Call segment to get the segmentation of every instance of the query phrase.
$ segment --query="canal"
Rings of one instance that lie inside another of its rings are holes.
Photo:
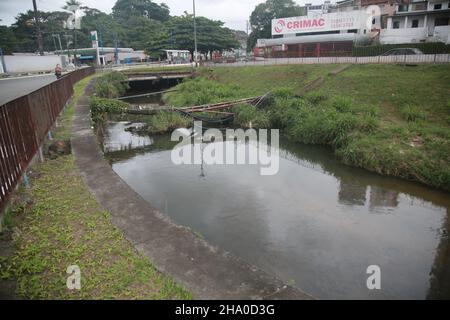
[[[292,143],[281,138],[279,173],[273,176],[261,176],[258,165],[174,165],[171,160],[171,152],[176,143],[171,141],[169,135],[158,136],[138,135],[126,129],[141,124],[122,122],[109,122],[102,145],[114,171],[148,202],[180,224],[191,228],[198,236],[295,286],[320,299],[409,299],[450,298],[450,260],[449,219],[450,197],[446,193],[402,180],[377,175],[364,170],[341,165],[329,148]],[[366,283],[368,277],[367,268],[372,265],[381,267],[381,290],[368,290]]]

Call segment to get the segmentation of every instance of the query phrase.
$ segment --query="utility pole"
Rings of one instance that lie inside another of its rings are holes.
[[[118,44],[118,35],[116,31],[115,30],[113,34],[114,38],[115,52],[114,51],[115,64],[118,65],[120,63],[119,59]]]
[[[197,39],[197,35],[196,18],[195,1],[196,0],[193,0],[193,9],[194,27],[194,51],[195,49],[194,54],[195,66],[198,67],[198,54]]]
[[[55,55],[57,51],[57,47],[55,39],[55,34],[52,34],[52,38],[55,50]]]
[[[38,44],[38,50],[40,55],[44,55],[43,48],[43,43],[42,36],[40,28],[38,13],[36,2],[36,0],[32,0],[33,4],[34,14],[35,24],[37,36]]]
[[[78,63],[77,65],[77,37],[76,28],[74,28],[73,31],[74,48],[74,63],[77,68]]]
[[[61,54],[62,54],[63,48],[62,47],[60,34],[57,34],[58,41]]]

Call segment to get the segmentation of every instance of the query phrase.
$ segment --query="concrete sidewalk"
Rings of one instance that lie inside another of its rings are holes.
[[[247,263],[227,252],[212,246],[196,236],[187,228],[178,225],[171,221],[169,217],[155,209],[128,186],[112,169],[104,158],[92,129],[89,117],[88,95],[92,89],[91,85],[86,88],[85,96],[79,99],[75,111],[72,132],[72,148],[76,163],[87,185],[100,204],[111,213],[113,224],[122,231],[126,237],[136,248],[147,256],[158,270],[168,275],[191,291],[196,299],[269,299],[312,299],[312,297],[295,288],[288,286],[278,279]]]

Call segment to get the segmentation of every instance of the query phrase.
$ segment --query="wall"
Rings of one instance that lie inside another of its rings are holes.
[[[447,44],[450,44],[450,26],[436,26],[434,30],[434,38],[438,41],[443,42]]]
[[[417,43],[427,38],[427,34],[428,32],[427,28],[402,28],[398,29],[382,29],[380,33],[380,44],[391,44],[412,43]]]
[[[53,71],[57,63],[58,64],[62,64],[61,56],[51,55],[46,56],[28,55],[4,55],[5,68],[4,72],[11,73],[25,73],[40,72]]]
[[[309,64],[415,64],[438,63],[450,63],[450,54],[432,54],[428,55],[424,54],[424,55],[379,56],[363,57],[330,57],[308,58],[275,58],[267,59],[259,58],[255,61],[217,64],[211,63],[204,64],[218,67],[230,67],[274,65],[286,65]]]

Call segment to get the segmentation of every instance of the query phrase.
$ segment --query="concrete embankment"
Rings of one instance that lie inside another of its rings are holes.
[[[192,292],[197,299],[312,299],[312,297],[294,287],[288,286],[275,277],[214,246],[199,238],[187,228],[177,225],[166,216],[154,208],[129,187],[112,169],[104,158],[95,135],[91,128],[88,96],[92,89],[92,85],[87,87],[84,97],[79,99],[75,111],[72,130],[72,148],[76,162],[87,185],[100,204],[111,213],[113,224],[120,229],[131,243],[148,257],[157,269],[169,275]]]

